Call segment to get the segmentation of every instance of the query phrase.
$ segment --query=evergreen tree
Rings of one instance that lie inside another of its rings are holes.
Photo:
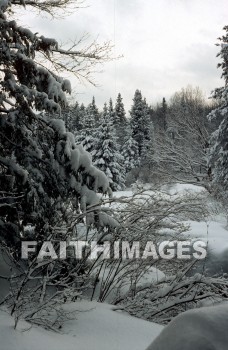
[[[108,109],[109,119],[110,123],[115,126],[115,111],[114,111],[112,99],[110,97]]]
[[[90,50],[74,51],[60,47],[55,39],[46,38],[18,25],[11,17],[15,7],[25,6],[52,14],[68,4],[74,4],[68,0],[44,1],[7,1],[0,1],[0,62],[1,68],[0,87],[0,235],[1,253],[6,254],[9,265],[15,271],[14,266],[17,266],[18,273],[13,272],[13,278],[7,298],[4,299],[17,326],[20,317],[48,328],[59,330],[63,320],[66,316],[61,306],[67,301],[75,298],[83,288],[83,283],[90,284],[85,273],[86,262],[66,259],[45,259],[42,263],[36,252],[29,254],[28,259],[21,261],[21,241],[36,241],[38,250],[44,241],[59,251],[60,241],[70,240],[74,228],[82,221],[95,227],[110,226],[110,219],[101,207],[101,200],[97,193],[109,193],[109,182],[106,175],[92,165],[91,157],[82,147],[75,144],[74,135],[66,130],[60,111],[66,106],[66,94],[71,92],[70,82],[59,75],[64,71],[64,61],[68,64],[65,68],[68,72],[88,76],[84,69],[93,66],[93,62],[99,61],[99,53],[103,59],[102,49],[95,45]],[[50,284],[57,291],[50,296]],[[59,119],[54,117],[55,113],[59,114]],[[42,56],[42,64],[39,63]]]
[[[73,105],[67,106],[66,108],[62,109],[61,118],[62,119],[64,120],[66,128],[71,132],[75,134],[80,130],[83,128],[84,119],[85,115],[85,111],[83,112],[78,102],[76,101],[77,102]]]
[[[2,44],[0,58],[2,78],[0,82],[0,128],[1,132],[0,151],[1,214],[0,221],[0,236],[6,246],[11,244],[15,247],[25,236],[26,226],[29,222],[33,228],[33,232],[29,238],[36,240],[53,237],[56,227],[61,222],[67,221],[65,209],[63,204],[72,201],[72,208],[77,211],[82,197],[86,205],[80,209],[84,211],[91,201],[88,197],[88,193],[97,191],[96,169],[92,166],[90,156],[80,147],[76,146],[73,135],[65,130],[65,126],[63,120],[53,118],[52,113],[61,113],[61,106],[66,106],[66,94],[71,92],[70,82],[57,75],[50,69],[44,68],[55,62],[53,69],[59,66],[60,73],[63,66],[58,60],[59,53],[79,69],[81,57],[85,60],[88,54],[61,49],[55,40],[34,34],[30,30],[17,25],[10,17],[12,4],[8,1],[0,2],[0,37]],[[53,10],[54,5],[51,1],[44,4],[38,2],[33,5],[43,10]],[[99,183],[99,188],[103,192],[108,190],[108,180],[102,175],[104,181]],[[38,65],[40,54],[48,60],[42,65]],[[46,115],[42,115],[43,111],[50,112]],[[87,58],[91,61],[89,53]],[[101,173],[97,169],[97,175]],[[71,63],[68,68],[70,71]],[[72,71],[76,74],[73,67]]]
[[[228,26],[224,26],[225,34],[219,39],[221,44],[221,49],[218,55],[222,58],[222,62],[218,66],[222,68],[222,76],[225,81],[224,87],[218,88],[214,91],[214,97],[218,102],[218,106],[213,110],[209,116],[210,119],[224,117],[218,129],[212,134],[210,151],[209,156],[209,163],[210,167],[209,172],[212,168],[212,176],[213,182],[219,186],[224,192],[224,196],[227,204],[228,192]]]
[[[103,122],[103,120],[107,120],[109,115],[108,106],[107,108],[107,104],[105,101],[104,105],[101,117]]]
[[[80,132],[76,133],[75,137],[76,141],[77,144],[81,144],[85,150],[89,153],[93,151],[95,147],[95,139],[94,137],[96,132],[94,115],[91,111],[90,106],[85,110],[83,130],[81,128]]]
[[[127,121],[126,114],[122,100],[121,94],[119,93],[117,97],[115,108],[114,123],[114,125],[116,130],[116,134],[118,138],[120,144],[122,144],[126,134]]]
[[[133,139],[132,135],[132,131],[130,127],[129,125],[126,131],[126,135],[124,141],[122,152],[122,155],[124,160],[124,164],[126,171],[127,172],[128,172],[137,167],[138,165],[139,167],[139,159],[138,146],[137,142]]]
[[[142,91],[136,90],[133,101],[133,104],[131,108],[130,113],[131,117],[130,122],[132,130],[132,136],[137,143],[139,152],[139,157],[141,157],[146,148],[149,141],[150,133],[149,134],[150,119],[150,115],[149,108],[147,104],[145,99],[143,100],[141,92]]]
[[[90,129],[83,129],[76,138],[76,142],[77,144],[81,144],[86,151],[90,153],[92,153],[96,147],[96,139],[94,136],[94,132],[92,133]]]
[[[79,112],[80,116],[79,118],[80,124],[78,123],[79,128],[78,129],[78,130],[82,130],[84,128],[86,115],[86,108],[84,104],[82,103],[80,106]]]
[[[91,104],[90,103],[86,109],[86,112],[84,122],[83,129],[91,129],[91,130],[95,128],[96,124],[94,112],[94,110]]]
[[[69,131],[73,132],[74,134],[79,131],[83,128],[83,126],[85,115],[85,110],[84,112],[82,108],[81,110],[81,107],[77,101],[74,106],[71,107],[71,114],[69,126]]]
[[[95,98],[93,95],[92,101],[87,108],[87,113],[90,117],[91,118],[94,120],[94,126],[98,126],[99,122],[99,118],[100,118],[99,112],[95,102]]]
[[[81,117],[83,120],[83,127],[78,134],[77,132],[76,135],[76,141],[77,143],[82,145],[85,150],[90,153],[91,152],[96,148],[96,137],[97,127],[96,120],[98,120],[98,117],[99,113],[97,108],[95,104],[95,98],[93,97],[92,103],[89,104],[85,110],[83,103],[80,108]]]
[[[96,149],[92,153],[93,161],[96,167],[103,171],[109,179],[110,185],[113,191],[120,190],[124,188],[125,176],[125,170],[123,164],[123,158],[120,154],[114,127],[113,126],[109,114],[102,118],[102,122],[97,130],[96,141]]]
[[[126,113],[124,107],[124,103],[123,105],[121,94],[119,93],[117,97],[115,108],[115,120],[117,125],[120,125],[126,123]]]

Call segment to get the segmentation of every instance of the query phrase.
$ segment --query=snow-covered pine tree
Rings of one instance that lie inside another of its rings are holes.
[[[95,149],[92,153],[93,161],[95,166],[104,172],[109,179],[110,185],[113,191],[121,190],[124,188],[125,176],[125,169],[123,165],[124,160],[119,151],[119,146],[117,142],[117,138],[115,134],[115,129],[112,123],[112,119],[110,117],[110,113],[104,114],[100,125],[97,130],[96,141],[96,145]]]
[[[107,120],[109,115],[108,106],[107,108],[107,104],[105,101],[103,109],[101,116],[102,120],[101,118],[102,122],[103,120]]]
[[[64,317],[64,311],[60,309],[61,304],[78,296],[85,279],[85,263],[71,262],[60,259],[45,259],[43,264],[38,260],[36,253],[21,263],[21,240],[37,241],[38,248],[46,240],[59,251],[59,241],[70,239],[77,224],[85,219],[95,226],[108,226],[107,214],[102,212],[100,196],[96,192],[105,193],[110,191],[108,178],[92,164],[91,157],[82,147],[76,145],[73,134],[65,130],[64,120],[54,118],[53,114],[57,112],[61,115],[61,107],[66,105],[66,94],[71,92],[70,82],[58,75],[64,72],[64,62],[68,62],[67,71],[76,74],[80,70],[80,76],[88,77],[88,68],[104,58],[105,51],[95,45],[82,51],[60,48],[55,39],[46,38],[19,25],[10,17],[14,8],[31,8],[55,14],[55,10],[64,9],[68,2],[77,7],[77,1],[73,2],[67,0],[45,1],[0,1],[0,63],[1,67],[0,78],[0,225],[0,245],[7,253],[12,265],[17,264],[19,271],[14,278],[7,300],[7,305],[15,319],[15,328],[20,317],[52,329],[59,328]],[[58,291],[50,296],[47,291],[50,284]],[[42,56],[42,64],[37,63]]]
[[[110,97],[108,108],[109,120],[112,125],[115,125],[115,111],[114,111],[112,99]]]
[[[126,172],[130,172],[130,171],[138,166],[139,166],[139,159],[138,146],[137,142],[133,139],[132,135],[132,131],[129,124],[129,126],[127,128],[123,146],[122,151],[122,155],[124,159],[124,167],[125,165]]]
[[[94,135],[95,130],[94,129],[92,134],[91,131],[87,129],[82,129],[76,138],[76,142],[77,144],[81,144],[84,149],[88,152],[91,153],[93,152],[96,146],[96,143]]]
[[[93,151],[95,147],[95,143],[96,125],[94,111],[92,104],[88,104],[90,105],[84,110],[83,128],[79,131],[81,132],[75,134],[77,144],[81,144],[83,147],[87,152],[91,152]],[[84,106],[85,105],[81,106],[81,110],[82,110]]]
[[[88,152],[90,153],[93,151],[94,151],[95,142],[94,137],[94,131],[93,129],[93,134],[90,129],[82,129],[79,134],[78,132],[75,138],[76,144],[81,144],[84,149]]]
[[[126,135],[126,128],[128,123],[127,121],[126,114],[122,100],[121,94],[119,93],[117,97],[116,103],[115,105],[114,124],[116,130],[116,134],[118,138],[118,141],[122,146]]]
[[[67,61],[73,63],[67,68],[77,75],[78,68],[83,75],[83,64],[87,59],[93,65],[94,49],[92,55],[86,50],[82,52],[62,49],[55,40],[32,33],[29,29],[18,26],[16,22],[11,20],[11,8],[15,2],[6,1],[0,1],[0,37],[2,45],[0,55],[1,72],[0,91],[0,131],[1,135],[0,148],[1,217],[0,222],[0,235],[5,245],[19,246],[20,239],[26,236],[26,229],[28,222],[33,228],[30,239],[38,240],[50,237],[55,234],[56,227],[67,221],[64,203],[68,203],[72,200],[72,208],[78,210],[81,201],[80,210],[85,211],[88,205],[101,202],[96,195],[97,190],[104,192],[108,191],[109,184],[105,175],[93,166],[89,154],[75,144],[73,135],[66,131],[63,120],[52,118],[51,113],[57,112],[61,114],[61,107],[66,105],[66,92],[71,93],[70,82],[57,75],[55,69],[59,67],[59,72],[63,72],[62,57],[67,57]],[[52,13],[55,3],[51,2],[29,2],[25,0],[16,6],[25,4],[34,8]],[[46,59],[49,70],[45,68],[46,64],[38,65],[40,54]],[[58,5],[64,7],[69,1],[59,2]],[[48,111],[50,115],[42,115],[43,111]],[[100,57],[95,54],[94,62]]]
[[[211,144],[209,152],[209,165],[212,172],[212,177],[213,181],[224,193],[223,197],[225,197],[226,204],[228,199],[228,26],[224,26],[225,34],[219,38],[221,49],[217,56],[221,56],[222,62],[217,66],[222,68],[222,76],[225,81],[224,87],[218,88],[214,91],[213,97],[218,101],[218,107],[213,110],[209,115],[210,120],[211,119],[223,117],[223,119],[219,127],[212,135],[211,140]]]
[[[90,118],[94,120],[94,127],[97,127],[99,125],[99,121],[100,117],[99,111],[96,105],[95,101],[95,97],[93,95],[92,102],[88,105],[87,109],[87,113],[89,117],[90,115]]]
[[[61,115],[58,113],[57,113],[53,116],[58,119],[60,118],[64,121],[66,129],[71,132],[74,133],[82,128],[82,123],[80,109],[79,103],[76,101],[77,102],[73,105],[68,104],[64,107],[61,110]]]
[[[84,124],[85,110],[84,113],[79,104],[77,100],[74,105],[70,105],[69,108],[68,106],[69,112],[67,116],[67,124],[65,123],[68,130],[74,134],[78,133],[83,127]],[[62,113],[63,120],[65,120],[66,119],[65,114],[65,109]]]
[[[80,128],[79,130],[83,129],[85,123],[86,113],[86,108],[84,104],[82,103],[80,106],[79,110],[80,116],[79,121],[80,119]]]
[[[149,127],[150,125],[150,115],[148,106],[145,99],[142,98],[142,96],[141,91],[137,90],[136,90],[133,101],[133,104],[130,111],[131,118],[130,119],[130,123],[132,130],[132,136],[137,143],[139,152],[139,157],[141,157],[146,148],[148,143],[150,139]]]
[[[94,129],[96,124],[95,120],[95,116],[94,111],[92,104],[89,104],[87,108],[86,109],[86,113],[84,121],[83,129]]]

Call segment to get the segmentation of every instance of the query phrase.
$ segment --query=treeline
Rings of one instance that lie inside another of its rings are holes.
[[[146,182],[167,181],[175,181],[197,183],[207,186],[210,179],[210,168],[207,164],[206,154],[209,146],[209,139],[212,132],[218,127],[220,120],[216,119],[212,124],[207,117],[211,110],[215,108],[217,102],[206,99],[200,89],[189,86],[172,95],[168,103],[164,97],[161,102],[154,105],[149,105],[139,89],[135,91],[132,105],[128,116],[120,92],[114,104],[111,98],[108,103],[105,103],[102,112],[97,108],[94,96],[88,107],[77,102],[63,111],[62,116],[69,131],[73,133],[78,144],[82,144],[85,150],[89,152],[95,165],[106,174],[110,181],[113,190],[120,190],[137,180]]]

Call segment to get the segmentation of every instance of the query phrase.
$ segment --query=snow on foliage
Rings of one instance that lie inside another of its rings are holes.
[[[118,190],[123,189],[124,185],[125,170],[123,164],[124,160],[119,151],[114,128],[112,123],[109,119],[109,115],[102,119],[101,126],[97,129],[95,149],[92,153],[94,164],[101,170],[105,173],[109,180],[112,190]]]
[[[126,172],[128,172],[140,165],[139,164],[138,144],[132,136],[132,132],[129,126],[126,132],[125,142],[124,142],[122,150],[122,155],[124,159],[124,161]]]
[[[82,146],[76,144],[74,135],[68,131],[68,127],[61,118],[61,110],[66,107],[66,93],[71,93],[70,82],[59,75],[64,69],[77,74],[80,69],[80,77],[98,61],[104,58],[102,49],[96,44],[82,51],[62,50],[55,39],[45,37],[19,26],[9,18],[12,14],[11,6],[25,6],[24,0],[17,3],[0,0],[0,34],[1,48],[0,61],[1,67],[0,94],[0,130],[1,134],[0,147],[1,151],[0,162],[1,209],[0,230],[1,245],[8,254],[12,266],[17,265],[20,271],[14,279],[8,297],[4,301],[14,318],[14,326],[17,327],[19,319],[23,318],[31,322],[50,329],[59,330],[67,315],[60,307],[68,301],[75,300],[81,293],[85,285],[91,284],[87,259],[79,262],[68,259],[46,260],[41,262],[35,252],[21,263],[21,241],[37,241],[37,248],[45,241],[60,251],[61,241],[69,241],[74,234],[79,223],[83,223],[87,233],[91,227],[95,232],[109,230],[114,233],[114,221],[107,212],[101,216],[103,195],[111,194],[109,178],[92,164],[92,157]],[[68,2],[38,2],[26,4],[48,12],[59,7],[65,8]],[[50,299],[49,286],[53,286],[53,293]],[[93,100],[90,110],[95,109],[95,100]],[[36,277],[36,285],[30,282]]]
[[[219,102],[218,106],[209,114],[209,119],[212,120],[217,118],[222,117],[222,120],[218,129],[212,134],[211,141],[211,146],[209,152],[209,165],[212,171],[212,177],[213,181],[217,186],[221,188],[221,192],[226,192],[221,195],[227,199],[228,187],[228,141],[227,137],[228,127],[228,88],[227,84],[228,80],[228,51],[227,47],[228,39],[228,26],[224,26],[225,34],[219,39],[222,44],[220,53],[218,54],[223,60],[218,66],[222,68],[222,76],[225,80],[225,86],[214,91],[214,98]]]
[[[1,131],[1,149],[3,149],[0,160],[2,182],[4,191],[22,195],[21,200],[14,209],[15,213],[4,217],[4,228],[1,232],[5,239],[10,241],[15,239],[20,240],[24,225],[28,222],[35,226],[34,235],[48,236],[54,232],[54,227],[62,215],[66,218],[63,207],[59,203],[61,198],[62,202],[74,203],[73,211],[84,210],[89,206],[100,201],[100,197],[95,192],[110,193],[109,180],[102,172],[94,167],[90,154],[80,146],[76,145],[74,136],[66,130],[64,121],[53,117],[53,113],[61,114],[61,107],[66,105],[66,92],[71,94],[71,87],[70,82],[44,66],[38,64],[36,58],[42,53],[48,60],[54,52],[59,50],[57,40],[50,38],[46,38],[18,25],[15,21],[10,21],[10,1],[0,0],[0,21],[1,29],[0,38],[2,43],[1,58],[1,64],[4,68],[3,77],[0,83],[1,89],[0,97],[1,109],[0,127]],[[94,98],[90,108],[96,111]],[[79,206],[82,197],[85,205]],[[46,115],[42,115],[43,111],[50,112]]]
[[[130,119],[130,123],[132,130],[132,135],[133,139],[137,142],[138,145],[139,155],[141,157],[146,148],[148,143],[150,140],[149,130],[150,118],[148,108],[148,106],[145,99],[142,98],[142,96],[141,91],[137,90],[136,90],[134,95],[133,104],[130,111],[131,118]]]
[[[60,135],[65,133],[66,132],[65,128],[65,124],[63,120],[57,119],[52,119],[50,122],[50,124],[56,132]]]
[[[116,134],[118,137],[118,141],[122,146],[125,137],[126,135],[126,130],[128,123],[126,116],[126,114],[122,100],[121,94],[119,93],[117,97],[113,118],[113,124],[115,128],[116,132]]]

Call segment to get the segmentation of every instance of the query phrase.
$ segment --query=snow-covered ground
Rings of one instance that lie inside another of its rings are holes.
[[[187,220],[183,222],[189,225],[189,231],[185,233],[193,238],[201,239],[207,242],[209,247],[210,252],[216,254],[220,254],[228,250],[228,234],[227,221],[225,215],[219,214],[215,215],[215,214],[209,217],[203,221],[199,221]],[[185,193],[198,193],[206,190],[203,187],[189,184],[176,184],[170,188],[165,188],[163,189],[173,195],[179,195]],[[129,197],[133,194],[131,188],[124,191],[114,192],[114,197],[119,198],[123,196],[125,197]],[[149,183],[144,188],[149,190]],[[212,203],[211,206],[215,205],[217,203]]]
[[[107,304],[101,303],[83,301],[68,305],[68,309],[73,310],[77,310],[75,320],[67,321],[61,334],[55,333],[35,326],[31,327],[27,322],[20,321],[17,331],[13,329],[13,319],[5,312],[0,309],[0,350],[64,350],[62,349],[70,350],[116,350],[120,349],[129,350],[144,350],[161,331],[163,327],[157,324],[135,318],[123,313],[112,310],[112,306]]]
[[[225,215],[219,214],[213,214],[204,221],[195,221],[189,220],[185,222],[191,226],[188,233],[192,237],[204,240],[208,242],[209,248],[212,253],[217,254],[224,252],[228,247],[228,238],[227,221]],[[205,190],[202,187],[193,185],[185,184],[177,184],[170,189],[170,193],[174,194],[175,193],[183,193],[183,191],[186,191],[194,193],[198,193]],[[216,205],[215,200],[214,203],[206,203],[210,205],[213,211],[213,205]]]
[[[130,350],[144,350],[161,331],[163,327],[159,325],[135,318],[121,312],[113,311],[112,306],[104,303],[82,301],[70,304],[66,307],[72,310],[77,310],[75,319],[66,322],[60,334],[45,330],[36,326],[31,327],[27,322],[20,321],[17,330],[13,330],[13,319],[4,311],[0,309],[0,350],[61,350],[65,349],[70,350],[86,350],[90,349],[97,350],[115,350],[119,349]],[[189,220],[184,222],[190,225],[187,234],[194,238],[202,239],[208,242],[209,249],[217,258],[218,267],[224,263],[228,266],[228,235],[226,217],[220,213],[216,213],[202,221],[197,221]],[[197,193],[203,189],[197,186],[191,185],[178,184],[168,189],[170,194],[177,195],[182,194],[186,191]],[[114,193],[114,197],[118,198],[124,196],[130,197],[133,191],[129,189],[124,191]],[[152,269],[149,274],[144,276],[146,280],[158,279],[158,271]],[[7,264],[3,264],[0,257],[0,274],[4,275],[8,274],[8,269]],[[0,295],[7,287],[7,283],[0,279]]]
[[[204,222],[190,221],[186,221],[190,226],[190,228],[188,233],[193,237],[202,240],[208,241],[209,249],[211,253],[217,254],[221,253],[227,249],[228,249],[228,232],[226,228],[226,222],[225,218],[220,218],[220,221],[210,220]]]
[[[227,350],[228,346],[228,335],[227,331],[228,317],[228,303],[227,302],[213,306],[195,309],[184,312],[171,321],[169,325],[163,330],[155,341],[149,346],[147,350],[221,350]]]

